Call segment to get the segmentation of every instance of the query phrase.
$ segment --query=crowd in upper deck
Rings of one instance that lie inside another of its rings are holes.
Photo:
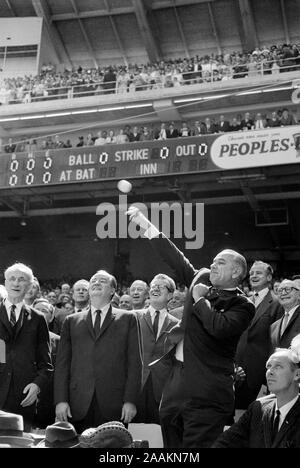
[[[0,104],[28,103],[42,100],[88,96],[101,94],[116,93],[122,94],[155,89],[178,87],[185,85],[225,81],[238,78],[252,77],[298,70],[300,69],[300,44],[281,44],[268,47],[263,46],[248,53],[238,52],[197,56],[190,58],[167,59],[160,62],[141,65],[134,64],[124,65],[100,66],[96,68],[84,68],[80,66],[76,69],[66,69],[62,72],[58,72],[52,64],[43,65],[38,76],[19,76],[7,78],[2,78],[0,69]]]

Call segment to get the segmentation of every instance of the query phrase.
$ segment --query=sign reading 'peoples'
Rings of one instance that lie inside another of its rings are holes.
[[[232,133],[224,134],[214,141],[211,148],[211,157],[214,164],[222,169],[227,169],[246,168],[287,164],[300,162],[300,136],[299,127],[291,126],[292,127],[270,128],[270,129],[247,132]]]

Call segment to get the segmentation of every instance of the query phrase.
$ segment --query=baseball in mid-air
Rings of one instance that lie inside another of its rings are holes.
[[[125,180],[120,180],[117,185],[118,188],[120,192],[125,193],[129,193],[132,189],[132,185],[129,181]]]

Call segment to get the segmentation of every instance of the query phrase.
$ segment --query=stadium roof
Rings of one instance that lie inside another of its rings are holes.
[[[143,63],[156,61],[164,58],[181,57],[189,57],[199,54],[232,50],[250,49],[267,42],[276,41],[290,42],[299,39],[298,20],[300,13],[300,4],[292,0],[197,0],[0,0],[0,17],[21,17],[36,16],[43,17],[51,37],[61,51],[64,58],[61,62],[74,66],[82,65],[91,66],[113,63]]]

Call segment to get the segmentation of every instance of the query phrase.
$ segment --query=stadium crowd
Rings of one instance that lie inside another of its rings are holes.
[[[166,60],[157,63],[141,65],[116,66],[92,68],[81,68],[57,72],[52,64],[44,65],[38,76],[13,77],[0,79],[0,104],[28,103],[41,100],[78,97],[112,93],[126,94],[141,91],[164,88],[180,87],[186,85],[201,83],[208,83],[248,77],[252,77],[298,70],[300,69],[300,44],[282,44],[280,45],[263,46],[249,53],[236,52],[219,55],[213,54],[200,57]]]
[[[207,117],[202,121],[200,119],[190,123],[186,122],[170,123],[161,123],[160,128],[156,128],[152,125],[140,126],[133,126],[127,125],[123,128],[97,131],[97,135],[90,133],[86,136],[79,136],[77,142],[69,138],[64,140],[61,135],[57,135],[53,138],[50,136],[45,139],[36,139],[32,138],[24,142],[15,144],[11,138],[8,140],[3,149],[5,153],[24,152],[29,153],[38,150],[56,149],[91,146],[100,146],[110,144],[123,144],[127,143],[170,139],[228,132],[258,130],[266,128],[281,127],[296,125],[298,121],[289,109],[283,108],[268,114],[259,112],[254,115],[247,111],[244,115],[238,114],[229,121],[224,115],[220,115],[219,119]]]

